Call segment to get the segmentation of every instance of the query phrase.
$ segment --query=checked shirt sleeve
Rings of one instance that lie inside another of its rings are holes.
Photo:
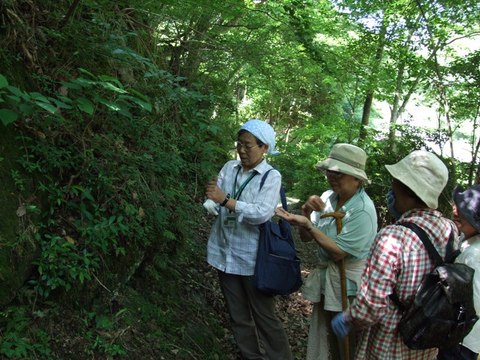
[[[389,296],[392,292],[396,282],[398,265],[402,261],[399,257],[401,253],[401,243],[396,232],[389,227],[386,227],[377,234],[372,248],[363,274],[359,291],[354,302],[347,313],[347,319],[349,319],[357,326],[361,327],[370,326],[380,321],[387,321],[391,317],[386,317],[390,302]]]

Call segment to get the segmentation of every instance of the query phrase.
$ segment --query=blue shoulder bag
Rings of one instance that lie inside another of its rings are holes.
[[[302,283],[302,279],[300,265],[300,261],[297,256],[294,242],[291,230],[291,225],[286,221],[282,219],[278,219],[277,221],[269,220],[259,226],[260,230],[259,244],[255,268],[254,280],[256,288],[265,293],[273,295],[287,295],[293,293],[301,287]],[[288,209],[284,190],[282,186],[280,191],[282,206],[286,211]],[[272,168],[263,175],[260,185],[261,190],[268,174]]]

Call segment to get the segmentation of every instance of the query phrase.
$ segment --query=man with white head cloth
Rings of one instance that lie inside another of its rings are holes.
[[[230,160],[222,168],[219,174],[207,184],[206,193],[208,199],[204,205],[209,212],[218,215],[212,227],[208,243],[207,260],[210,265],[217,269],[220,283],[230,317],[235,340],[244,359],[258,359],[289,360],[293,358],[287,338],[281,322],[276,315],[274,297],[263,293],[255,288],[253,279],[259,239],[259,225],[270,219],[273,215],[279,201],[281,182],[281,174],[275,169],[270,171],[264,184],[260,190],[260,183],[264,174],[272,168],[265,159],[266,154],[276,155],[275,142],[275,133],[272,127],[264,121],[254,119],[246,122],[240,129],[237,135],[236,149],[240,160]]]

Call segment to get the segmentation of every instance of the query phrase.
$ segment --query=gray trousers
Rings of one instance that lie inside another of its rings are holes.
[[[219,281],[226,303],[228,312],[230,316],[231,324],[234,337],[244,359],[273,360],[292,360],[293,358],[287,337],[282,323],[275,313],[275,297],[264,294],[256,289],[253,282],[253,276],[244,276],[227,274],[218,270]]]

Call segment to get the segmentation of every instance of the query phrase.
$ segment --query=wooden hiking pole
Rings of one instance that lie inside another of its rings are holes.
[[[346,279],[345,262],[343,258],[336,264],[338,264],[340,276],[341,293],[342,309],[344,312],[348,307],[348,299],[347,294]],[[342,220],[345,214],[337,211],[335,212],[327,213],[321,216],[321,218],[330,217],[334,217],[336,224],[337,235],[341,233],[342,229]],[[348,360],[350,359],[349,344],[349,340],[348,335],[344,337],[343,342],[344,351],[345,359]]]

